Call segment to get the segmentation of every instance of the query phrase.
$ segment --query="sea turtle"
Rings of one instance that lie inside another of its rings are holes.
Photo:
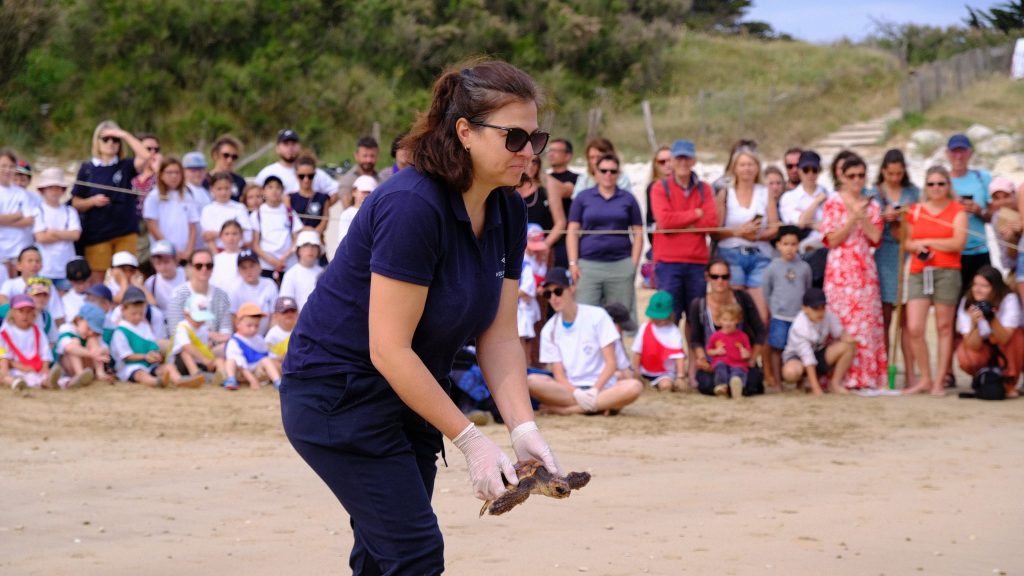
[[[563,476],[552,475],[542,464],[534,459],[516,463],[515,468],[519,483],[517,487],[506,482],[507,491],[496,499],[492,501],[485,501],[480,511],[480,517],[487,513],[494,515],[500,515],[510,510],[523,502],[532,494],[538,494],[560,499],[569,497],[572,490],[580,489],[588,484],[591,478],[590,474],[586,472],[571,472]]]

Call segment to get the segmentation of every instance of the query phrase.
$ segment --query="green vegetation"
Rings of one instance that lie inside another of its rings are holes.
[[[606,119],[600,129],[618,142],[625,153],[646,156],[649,148],[639,120],[641,99],[652,100],[660,139],[686,135],[701,139],[703,148],[724,147],[736,137],[749,136],[783,145],[820,134],[829,126],[886,111],[895,100],[895,60],[873,51],[846,46],[826,48],[785,41],[756,40],[776,37],[769,25],[742,20],[751,0],[537,0],[527,3],[504,0],[291,0],[39,0],[32,2],[0,2],[0,19],[19,33],[0,35],[0,126],[5,143],[27,151],[77,159],[87,153],[89,137],[98,121],[111,117],[130,130],[158,133],[169,151],[204,146],[221,133],[231,132],[254,148],[286,125],[294,128],[329,162],[349,156],[353,141],[378,122],[385,142],[406,128],[428,101],[431,80],[446,66],[480,53],[507,59],[534,74],[546,89],[553,132],[581,141],[588,130],[587,111],[600,106]]]
[[[978,123],[996,129],[1017,133],[1024,133],[1024,118],[1019,114],[1024,104],[1024,83],[1001,76],[997,76],[974,84],[962,93],[946,97],[922,114],[911,115],[892,125],[890,129],[893,136],[906,136],[915,130],[921,128],[929,128],[947,132],[964,130],[972,124]]]

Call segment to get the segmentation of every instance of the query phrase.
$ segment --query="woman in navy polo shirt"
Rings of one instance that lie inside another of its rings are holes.
[[[490,500],[504,491],[501,475],[517,483],[511,459],[464,417],[449,397],[449,374],[456,351],[476,337],[480,366],[508,429],[517,459],[540,459],[551,472],[558,470],[555,458],[534,422],[526,385],[526,368],[516,325],[518,283],[525,246],[526,209],[511,187],[519,183],[531,157],[542,152],[549,135],[537,129],[538,88],[529,76],[505,62],[489,61],[447,72],[436,81],[430,111],[421,117],[401,145],[412,153],[414,165],[395,174],[369,196],[357,215],[346,238],[307,303],[290,340],[281,395],[284,428],[294,448],[325,481],[351,516],[355,540],[349,563],[355,574],[439,574],[444,571],[443,542],[431,504],[437,452],[443,452],[442,433],[464,453],[476,497]]]
[[[139,174],[149,160],[150,154],[141,141],[128,132],[121,129],[113,121],[107,120],[99,124],[94,131],[92,143],[92,158],[81,165],[76,180],[101,185],[105,188],[96,188],[83,184],[75,184],[71,192],[73,206],[81,214],[82,234],[80,242],[84,249],[84,256],[90,265],[94,284],[102,282],[106,271],[110,268],[113,254],[122,251],[136,253],[138,249],[138,195],[130,193],[132,180]],[[134,158],[124,156],[126,143],[135,154]],[[124,192],[112,192],[109,188],[124,189]]]

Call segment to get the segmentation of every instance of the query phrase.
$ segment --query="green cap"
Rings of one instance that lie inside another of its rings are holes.
[[[670,293],[663,291],[658,291],[650,299],[646,312],[646,316],[654,320],[662,320],[671,318],[673,311],[673,299]]]

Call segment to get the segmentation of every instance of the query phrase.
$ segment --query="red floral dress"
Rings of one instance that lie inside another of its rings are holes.
[[[878,275],[872,252],[873,245],[860,227],[856,227],[840,245],[832,246],[825,242],[829,249],[824,281],[828,309],[839,318],[846,332],[859,342],[856,358],[847,375],[845,385],[850,389],[881,388],[887,386],[887,350],[883,324],[882,307]],[[843,227],[847,220],[847,208],[840,195],[825,202],[820,230],[824,236]],[[868,208],[868,217],[871,223],[881,231],[883,227],[880,207],[872,201]]]

